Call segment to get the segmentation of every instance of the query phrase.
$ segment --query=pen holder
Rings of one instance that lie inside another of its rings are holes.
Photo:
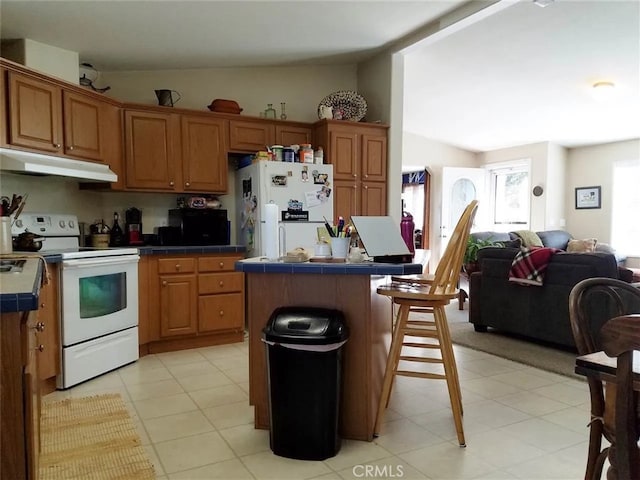
[[[350,238],[346,237],[331,237],[330,242],[331,240],[331,244],[332,256],[335,258],[346,258],[348,254],[349,248]]]

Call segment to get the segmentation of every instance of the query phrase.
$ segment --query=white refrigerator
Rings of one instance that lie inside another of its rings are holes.
[[[236,219],[238,242],[247,248],[247,257],[257,257],[267,255],[263,243],[272,232],[266,232],[265,228],[273,229],[273,218],[265,214],[265,205],[272,203],[277,205],[277,228],[279,236],[279,254],[282,255],[299,247],[312,250],[317,240],[317,227],[324,227],[324,218],[333,225],[333,166],[326,164],[316,164],[267,161],[260,161],[239,169],[236,173]],[[274,207],[268,207],[272,214]]]

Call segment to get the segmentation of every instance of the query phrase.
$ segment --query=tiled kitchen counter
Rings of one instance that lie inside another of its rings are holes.
[[[236,271],[244,272],[246,278],[247,320],[249,331],[249,349],[250,403],[255,407],[255,427],[265,429],[269,427],[268,392],[265,346],[261,339],[262,331],[274,310],[282,306],[312,306],[336,309],[343,312],[351,336],[344,346],[343,367],[343,397],[340,430],[341,437],[369,441],[373,440],[373,430],[384,373],[391,332],[391,304],[387,298],[376,293],[377,286],[388,281],[388,275],[421,273],[422,264],[342,263],[292,263],[270,262],[252,258],[236,262]]]
[[[31,311],[38,309],[38,300],[42,279],[44,273],[43,262],[37,257],[29,256],[25,256],[25,262],[21,272],[12,272],[0,273],[0,313]],[[7,259],[20,259],[19,254],[11,254],[11,257],[0,257]]]

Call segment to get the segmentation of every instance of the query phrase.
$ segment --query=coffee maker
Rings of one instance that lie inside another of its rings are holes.
[[[141,211],[134,207],[125,210],[125,234],[128,245],[143,245],[144,241],[143,239],[141,217]]]

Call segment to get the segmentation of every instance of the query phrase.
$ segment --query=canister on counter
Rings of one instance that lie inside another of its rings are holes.
[[[283,146],[281,145],[275,145],[271,146],[271,152],[272,150],[274,156],[274,160],[282,162],[283,160]]]
[[[294,162],[294,152],[293,148],[289,147],[284,147],[283,150],[283,161],[286,162]]]
[[[314,155],[313,149],[311,148],[311,144],[301,144],[300,147],[299,154],[299,158],[301,163],[313,163],[314,159],[313,157]]]

